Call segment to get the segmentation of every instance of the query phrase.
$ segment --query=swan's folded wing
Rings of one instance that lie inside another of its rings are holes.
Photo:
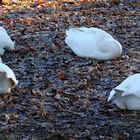
[[[122,97],[123,96],[124,96],[132,94],[136,96],[140,97],[140,74],[136,74],[132,75],[126,79],[119,85],[116,87],[115,88],[116,90],[120,90],[123,91]]]
[[[14,82],[13,88],[17,83],[18,85],[18,81],[17,81],[14,73],[12,69],[11,69],[6,65],[2,63],[0,63],[0,70],[6,72],[7,79],[8,78],[9,78],[13,80]]]
[[[124,92],[123,92],[122,96],[130,95],[134,95],[138,97],[140,97],[140,83],[136,83],[138,82],[134,83],[130,86],[129,90],[127,90]]]
[[[95,37],[96,38],[94,34],[87,32],[82,31],[76,28],[72,28],[66,31],[66,36],[65,41],[66,43],[74,52],[75,53],[79,56],[83,57],[87,57],[90,56],[91,53],[95,53],[96,49],[97,49],[96,46],[96,41]]]

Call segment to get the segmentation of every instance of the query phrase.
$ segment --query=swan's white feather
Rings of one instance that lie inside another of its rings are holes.
[[[6,65],[2,63],[0,63],[0,94],[1,94],[5,93],[10,92],[11,89],[15,87],[18,83],[18,81],[17,81],[14,73],[12,69],[11,69]]]
[[[140,97],[140,74],[136,74],[132,75],[127,78],[119,85],[114,89],[119,90],[123,92],[122,95],[123,96],[124,96],[128,95],[133,94],[138,97]]]
[[[68,46],[72,49],[75,54],[81,57],[87,57],[94,58],[99,60],[103,60],[112,59],[118,57],[122,52],[122,47],[120,43],[114,39],[111,35],[104,31],[100,29],[92,27],[93,28],[80,27],[82,28],[71,28],[68,30],[66,30],[66,36],[65,41]]]
[[[14,50],[15,49],[14,44],[14,42],[13,42],[8,34],[5,29],[1,26],[0,27],[0,54],[2,57],[3,53],[4,55],[5,49],[10,50]]]
[[[111,91],[109,97],[108,96],[108,100],[109,102],[112,98],[113,101],[119,108],[123,109],[136,110],[140,110],[140,74],[136,74],[132,75],[126,79],[120,84]]]

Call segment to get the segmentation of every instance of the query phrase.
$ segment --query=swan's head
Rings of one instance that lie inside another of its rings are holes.
[[[102,56],[102,60],[106,60],[113,59],[120,56],[122,52],[122,46],[121,45],[117,40],[113,39],[107,39],[105,40],[101,42],[100,41],[99,50],[101,52]]]

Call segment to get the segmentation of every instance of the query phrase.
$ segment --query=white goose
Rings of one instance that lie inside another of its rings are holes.
[[[94,58],[98,60],[106,60],[113,59],[121,55],[122,51],[122,47],[120,43],[111,36],[111,35],[104,31],[100,29],[92,27],[93,28],[82,27],[80,28],[71,28],[68,30],[66,30],[66,36],[65,41],[68,46],[72,49],[75,54],[81,57]]]
[[[132,75],[126,79],[120,84],[111,91],[109,96],[108,101],[110,101],[112,99],[115,104],[121,109],[136,110],[140,110],[140,74],[136,74]]]
[[[5,50],[4,49],[10,50],[14,50],[15,48],[14,47],[14,43],[9,36],[6,31],[1,25],[0,27],[0,56],[2,56],[4,54]]]
[[[17,81],[13,71],[11,70],[13,69],[11,69],[6,65],[1,62],[0,63],[0,94],[9,93],[13,87],[14,88],[18,83],[18,81]]]

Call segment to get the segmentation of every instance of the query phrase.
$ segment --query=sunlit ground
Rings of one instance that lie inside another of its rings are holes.
[[[13,69],[18,80],[19,80],[19,84],[12,90],[10,94],[0,97],[0,139],[4,140],[9,137],[14,140],[17,139],[30,139],[34,140],[43,139],[50,136],[60,134],[56,137],[60,139],[59,135],[65,136],[64,140],[70,140],[68,137],[73,137],[71,140],[75,140],[78,136],[79,139],[95,139],[99,140],[104,139],[110,140],[115,139],[139,139],[139,112],[123,111],[119,109],[110,102],[108,104],[106,94],[127,77],[132,74],[140,72],[139,65],[140,55],[139,38],[138,26],[139,28],[139,7],[125,3],[108,2],[78,1],[49,1],[38,4],[37,1],[17,1],[17,3],[2,5],[0,7],[0,21],[7,30],[10,36],[16,43],[14,52],[10,52],[6,51],[4,56],[2,56],[3,62]],[[75,55],[70,48],[67,48],[65,42],[64,43],[66,29],[73,26],[78,27],[82,26],[91,27],[98,27],[108,32],[122,44],[123,48],[122,56],[114,60],[101,62],[94,60],[82,58]]]

